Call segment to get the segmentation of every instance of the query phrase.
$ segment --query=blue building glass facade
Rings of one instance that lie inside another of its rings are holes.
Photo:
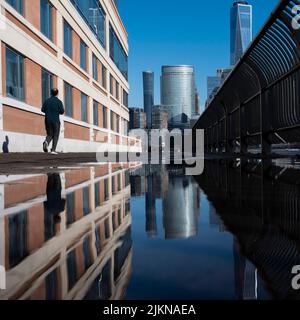
[[[231,43],[230,62],[233,67],[239,60],[243,54],[246,50],[248,46],[252,41],[252,6],[245,1],[240,1],[234,3],[231,9]]]
[[[143,72],[143,81],[144,101],[144,110],[146,114],[147,120],[147,127],[151,129],[152,123],[152,110],[154,103],[154,73],[151,71],[147,71]]]

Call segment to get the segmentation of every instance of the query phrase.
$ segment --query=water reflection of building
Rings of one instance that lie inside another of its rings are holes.
[[[198,234],[198,225],[200,197],[200,192],[192,177],[188,177],[184,175],[183,171],[172,171],[168,166],[154,165],[144,166],[135,171],[131,177],[131,183],[134,187],[136,193],[132,196],[140,196],[144,192],[145,196],[146,232],[150,238],[157,236],[157,215],[156,208],[157,204],[156,200],[161,199],[163,212],[163,226],[165,230],[165,239],[190,237]],[[137,182],[144,181],[144,185],[139,189],[136,187],[141,185]]]
[[[300,299],[299,292],[291,288],[291,271],[294,266],[300,264],[300,252],[298,244],[300,239],[299,225],[300,221],[299,183],[300,179],[300,169],[283,164],[274,166],[269,160],[260,162],[248,160],[240,163],[229,161],[216,162],[210,161],[205,162],[205,172],[200,176],[196,178],[200,185],[224,222],[227,228],[235,237],[234,249],[237,296],[244,299],[256,299],[258,293],[266,294],[257,290],[258,284],[262,278],[266,291],[274,298],[282,300],[291,299]]]
[[[256,267],[248,260],[241,254],[241,249],[236,239],[234,239],[233,249],[234,261],[235,288],[236,296],[237,300],[257,300],[258,296],[258,275]]]
[[[0,265],[5,266],[7,290],[0,292],[0,299],[82,299],[86,298],[103,299],[120,299],[124,296],[131,272],[132,247],[131,238],[130,189],[127,166],[116,164],[114,165],[101,165],[94,168],[84,168],[80,170],[73,170],[59,175],[62,188],[62,195],[66,200],[66,204],[60,207],[50,202],[57,196],[58,189],[52,186],[52,196],[45,195],[46,187],[53,175],[44,175],[1,178],[3,183],[0,192],[2,196],[0,223]],[[59,220],[56,214],[62,209]]]
[[[198,194],[197,196],[198,189],[192,177],[184,176],[170,176],[169,186],[166,195],[163,201],[164,221],[165,235],[166,239],[182,238],[186,238],[198,235],[198,225],[199,209]]]
[[[219,228],[219,232],[226,232],[227,230],[225,225],[221,218],[217,213],[215,208],[214,207],[210,202],[209,204],[209,223],[211,227],[217,227]]]

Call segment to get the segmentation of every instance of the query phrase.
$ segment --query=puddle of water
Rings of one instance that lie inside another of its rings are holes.
[[[1,273],[0,299],[91,299],[95,300],[120,299],[247,299],[297,298],[298,292],[291,288],[293,265],[300,264],[299,239],[300,235],[299,228],[299,171],[292,167],[283,168],[274,165],[263,171],[261,165],[241,164],[237,167],[230,164],[208,162],[201,177],[186,177],[182,168],[161,166],[140,166],[136,164],[106,164],[38,175],[0,177],[0,270],[5,270],[5,276]]]

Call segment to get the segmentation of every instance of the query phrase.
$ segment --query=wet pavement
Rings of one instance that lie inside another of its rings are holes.
[[[292,287],[293,276],[292,267],[300,264],[300,168],[299,163],[282,160],[263,162],[257,160],[245,161],[218,161],[206,161],[204,174],[198,177],[186,177],[182,167],[153,165],[143,166],[138,163],[122,164],[90,164],[45,168],[41,171],[26,172],[0,176],[0,299],[80,299],[96,300],[141,299],[219,299],[223,300],[250,299],[299,299],[300,293]]]

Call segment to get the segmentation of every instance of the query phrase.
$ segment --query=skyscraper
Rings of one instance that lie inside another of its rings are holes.
[[[252,40],[252,6],[247,3],[249,2],[243,1],[234,2],[232,9],[231,10],[231,43],[230,62],[233,67],[236,64],[246,50],[248,46]]]
[[[144,72],[143,73],[143,78],[144,98],[144,110],[146,114],[147,118],[147,125],[148,129],[150,129],[152,125],[152,110],[154,103],[154,73],[151,71],[146,71]]]
[[[130,130],[139,129],[145,129],[147,124],[146,123],[146,115],[143,109],[139,108],[131,108],[129,109],[130,115]]]
[[[181,128],[189,126],[190,119],[191,119],[195,109],[195,94],[196,90],[195,81],[195,71],[193,66],[162,66],[161,87],[161,104],[168,107],[169,121],[169,125],[172,127]]]

